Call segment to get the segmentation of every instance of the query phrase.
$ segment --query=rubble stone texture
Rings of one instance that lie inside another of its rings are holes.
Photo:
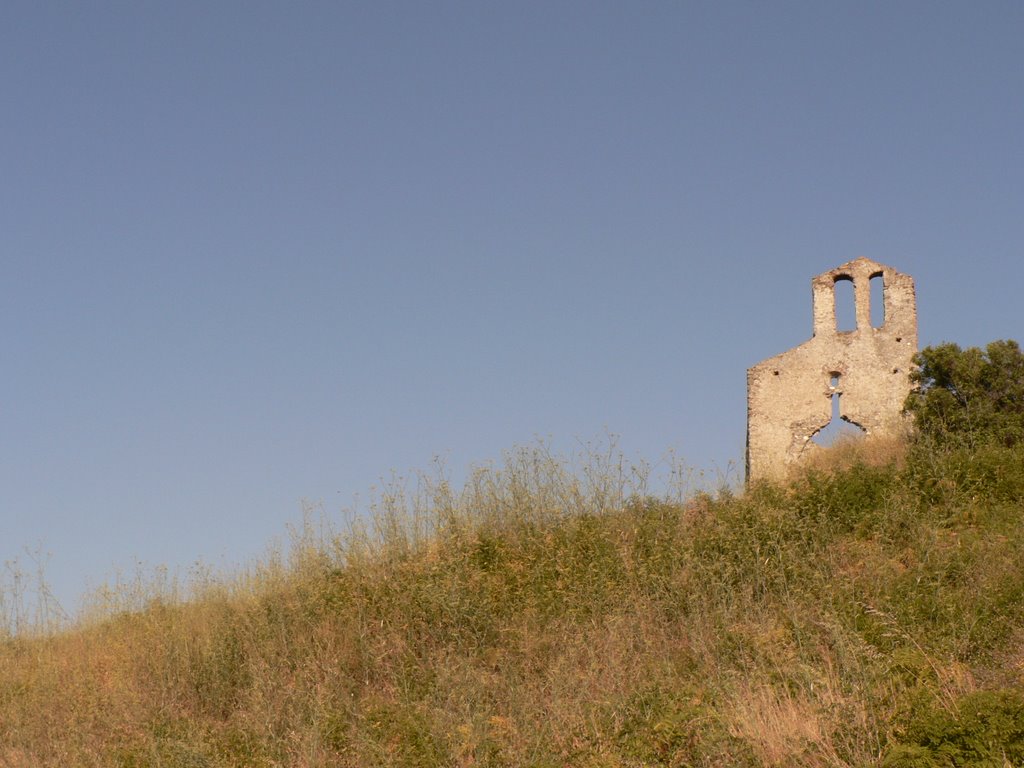
[[[858,258],[812,279],[813,338],[796,347],[747,369],[748,401],[746,474],[748,483],[763,479],[781,479],[797,463],[819,448],[811,439],[833,420],[833,396],[837,397],[840,418],[859,427],[868,435],[897,433],[907,427],[902,407],[911,385],[908,377],[917,348],[917,324],[915,291],[912,277],[865,258]],[[844,280],[853,282],[856,328],[852,330],[837,330],[835,287]],[[871,281],[881,279],[885,318],[878,328],[871,325]]]

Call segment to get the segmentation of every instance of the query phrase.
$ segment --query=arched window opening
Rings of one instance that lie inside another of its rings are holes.
[[[883,272],[878,272],[870,276],[870,316],[872,328],[881,328],[885,323],[884,284]]]
[[[854,284],[853,279],[847,275],[841,275],[835,278],[834,290],[836,330],[840,332],[852,331],[857,329]]]

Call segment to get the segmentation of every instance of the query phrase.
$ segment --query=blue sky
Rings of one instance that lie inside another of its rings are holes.
[[[73,609],[82,590],[137,562],[186,569],[197,559],[225,565],[256,556],[313,500],[335,514],[391,472],[428,468],[441,455],[455,476],[540,436],[562,451],[611,431],[628,455],[656,462],[672,449],[691,466],[715,472],[743,459],[746,368],[810,337],[810,277],[862,254],[916,277],[921,344],[1021,338],[1020,284],[1024,278],[1024,6],[1019,3],[457,2],[183,2],[5,3],[0,15],[0,520],[0,558],[40,545],[51,554],[48,575],[61,602]]]

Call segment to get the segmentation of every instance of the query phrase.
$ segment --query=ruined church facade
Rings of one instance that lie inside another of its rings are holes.
[[[752,366],[747,373],[747,440],[746,463],[747,482],[783,478],[792,466],[818,447],[811,439],[832,421],[834,397],[838,402],[838,414],[843,420],[861,428],[868,435],[895,433],[905,428],[903,404],[911,386],[908,376],[917,347],[916,294],[912,278],[885,265],[860,257],[812,279],[813,337],[801,345]],[[853,282],[856,327],[850,330],[839,330],[836,315],[836,285],[845,281]],[[881,280],[884,309],[877,325],[872,325],[871,281]]]

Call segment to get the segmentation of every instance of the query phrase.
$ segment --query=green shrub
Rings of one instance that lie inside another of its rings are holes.
[[[432,768],[451,764],[451,759],[442,742],[434,732],[430,718],[422,709],[411,705],[386,704],[370,708],[367,714],[368,731],[373,740],[372,763],[378,765],[398,765],[410,768]]]
[[[911,722],[904,741],[891,747],[882,763],[883,768],[1000,768],[1024,764],[1024,694],[1016,688],[976,692],[959,700],[956,714],[937,707],[931,707],[920,713]]]
[[[898,476],[893,466],[873,467],[860,462],[841,472],[826,472],[810,470],[799,481],[797,487],[798,493],[794,501],[800,515],[816,520],[822,529],[818,534],[828,532],[843,533],[870,528],[884,508],[886,498],[891,491]]]
[[[702,693],[699,689],[675,688],[665,685],[655,685],[639,690],[625,702],[620,702],[615,713],[620,720],[615,739],[618,750],[622,756],[646,766],[682,766],[698,764],[705,755],[716,754],[732,765],[754,765],[755,761],[749,748],[736,738],[730,736],[714,705],[705,701]]]

